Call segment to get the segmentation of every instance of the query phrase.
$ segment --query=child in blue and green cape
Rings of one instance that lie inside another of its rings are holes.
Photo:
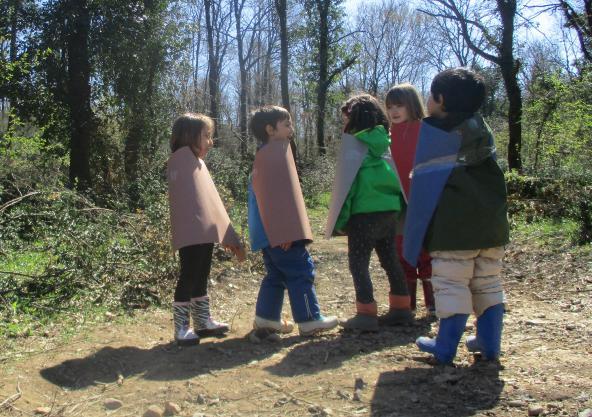
[[[504,176],[496,161],[495,147],[490,129],[478,112],[485,98],[485,85],[482,77],[473,71],[461,67],[440,72],[433,80],[427,106],[429,117],[422,121],[416,153],[404,235],[404,257],[410,264],[414,265],[422,247],[426,248],[432,258],[432,281],[435,298],[436,314],[440,320],[437,338],[419,337],[416,342],[420,350],[433,354],[438,363],[452,363],[469,314],[474,313],[477,317],[477,335],[468,337],[466,343],[469,351],[480,352],[484,359],[496,360],[500,354],[505,299],[500,275],[505,246],[509,240],[509,225],[507,217],[507,197]]]

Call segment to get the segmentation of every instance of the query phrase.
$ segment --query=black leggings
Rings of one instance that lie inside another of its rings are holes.
[[[348,254],[349,266],[353,279],[356,295],[356,301],[363,303],[370,303],[374,301],[372,283],[369,272],[369,266],[372,250],[375,249],[381,265],[387,275],[390,286],[390,292],[394,295],[408,295],[404,272],[397,256],[395,238],[396,234],[397,220],[395,212],[377,212],[352,215],[347,225],[348,243]]]
[[[210,272],[214,243],[205,243],[184,247],[179,249],[180,265],[180,274],[174,296],[174,302],[188,302],[192,298],[201,297],[207,295],[207,285]]]

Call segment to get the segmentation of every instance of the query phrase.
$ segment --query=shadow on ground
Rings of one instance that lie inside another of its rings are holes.
[[[427,334],[430,329],[430,320],[417,320],[413,326],[405,327],[382,327],[379,333],[366,333],[362,334],[349,332],[344,332],[316,339],[312,339],[307,343],[300,344],[291,349],[280,362],[264,368],[269,372],[275,375],[286,377],[309,374],[315,374],[325,370],[339,368],[343,362],[357,355],[367,354],[413,343],[418,336]]]
[[[93,385],[117,382],[119,375],[125,378],[140,375],[143,379],[164,381],[189,379],[199,375],[236,367],[255,361],[262,360],[287,347],[302,340],[299,336],[284,337],[280,342],[270,343],[254,344],[243,338],[235,338],[213,343],[204,341],[199,345],[191,347],[179,347],[174,343],[161,344],[149,349],[128,346],[116,348],[106,347],[87,357],[69,360],[40,371],[41,376],[50,382],[63,388],[82,389]]]
[[[477,362],[472,366],[454,368],[438,366],[434,367],[415,367],[381,373],[378,379],[371,403],[371,416],[375,417],[398,416],[418,417],[451,416],[459,417],[475,415],[478,411],[493,409],[498,402],[505,383],[498,377],[501,369],[498,363]]]

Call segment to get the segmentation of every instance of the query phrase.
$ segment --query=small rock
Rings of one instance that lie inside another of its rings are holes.
[[[207,400],[206,397],[201,394],[198,394],[196,401],[197,403],[202,405],[206,404]]]
[[[206,415],[202,413],[198,412],[197,412],[195,413],[194,413],[192,417],[206,417]]]
[[[280,398],[274,403],[274,406],[275,408],[280,407],[290,402],[290,398],[284,396]]]
[[[214,398],[212,399],[211,399],[208,405],[212,406],[215,405],[219,404],[220,403],[220,399],[218,398]]]
[[[355,389],[354,392],[352,399],[354,401],[361,401],[361,389]]]
[[[34,411],[35,414],[42,415],[47,415],[51,413],[51,408],[47,407],[37,407]]]
[[[123,402],[120,400],[113,398],[106,398],[103,404],[105,408],[109,410],[114,410],[118,409],[123,406]]]
[[[544,407],[538,404],[533,404],[528,407],[528,416],[538,416],[543,413],[544,409]]]
[[[511,400],[507,403],[509,407],[519,408],[525,406],[525,402],[520,400]]]
[[[324,408],[323,410],[322,408],[321,415],[324,416],[332,416],[333,414],[333,410],[329,408]]]
[[[564,327],[569,331],[577,329],[575,328],[577,327],[573,324],[568,324]]]
[[[592,417],[592,409],[584,409],[578,413],[578,417]]]
[[[155,405],[152,405],[144,412],[143,417],[163,417],[164,413],[164,411],[159,407]]]
[[[279,389],[279,385],[267,379],[263,381],[264,385],[270,388],[277,389]]]
[[[164,415],[167,416],[171,416],[180,414],[181,410],[181,408],[178,404],[171,402],[167,402],[165,405]]]
[[[337,394],[340,398],[348,400],[351,399],[351,395],[345,391],[339,390],[338,389]]]

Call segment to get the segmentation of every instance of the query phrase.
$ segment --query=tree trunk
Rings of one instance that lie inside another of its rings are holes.
[[[235,16],[235,20],[237,49],[239,65],[240,80],[239,95],[239,127],[240,153],[243,160],[247,153],[247,141],[248,137],[247,124],[247,96],[248,92],[247,87],[247,71],[244,53],[243,40],[243,35],[241,27],[241,18],[244,2],[244,0],[233,0],[233,7]]]
[[[509,130],[508,157],[508,169],[522,171],[522,160],[521,156],[522,138],[522,127],[521,123],[522,115],[522,99],[521,92],[518,81],[518,75],[520,64],[513,54],[514,26],[514,20],[516,13],[516,1],[510,1],[498,0],[497,2],[502,22],[502,35],[500,53],[500,67],[509,102],[508,122]]]
[[[208,84],[210,100],[210,116],[215,122],[215,126],[213,134],[215,138],[217,135],[217,127],[219,120],[219,70],[214,47],[214,29],[212,19],[212,13],[213,7],[212,0],[204,0],[206,24],[208,51]],[[216,146],[216,142],[214,142],[214,146]]]
[[[21,0],[14,0],[10,12],[10,36],[9,59],[12,64],[17,60],[18,51],[17,50],[18,26],[18,18],[21,5]],[[13,123],[13,115],[9,106],[5,106],[8,100],[2,96],[2,117],[4,117],[5,109],[8,108],[7,123],[6,132],[10,131]],[[10,148],[12,145],[10,139],[6,144],[6,148]]]
[[[282,106],[291,113],[289,93],[289,60],[287,20],[287,0],[274,0],[279,22],[280,40],[280,81],[282,101]],[[290,142],[292,153],[295,161],[297,161],[297,149],[295,141],[292,139]]]
[[[69,178],[70,184],[80,190],[90,187],[92,184],[90,170],[90,145],[95,126],[91,105],[91,87],[90,83],[91,65],[89,60],[88,41],[90,26],[90,16],[87,0],[69,1],[66,9],[70,13],[67,20],[66,39],[68,63],[67,98],[70,116],[70,157]]]
[[[317,91],[317,146],[319,155],[326,155],[326,149],[324,132],[325,126],[326,99],[328,84],[328,35],[328,24],[330,0],[317,0],[316,3],[319,16],[319,69]]]
[[[289,59],[287,21],[287,0],[275,0],[276,11],[279,19],[281,59],[280,66],[280,78],[281,88],[282,104],[290,113],[291,112],[289,94]]]
[[[12,5],[10,12],[10,45],[9,56],[10,62],[15,62],[17,58],[17,43],[18,21],[18,17],[21,6],[21,0],[13,0]]]

